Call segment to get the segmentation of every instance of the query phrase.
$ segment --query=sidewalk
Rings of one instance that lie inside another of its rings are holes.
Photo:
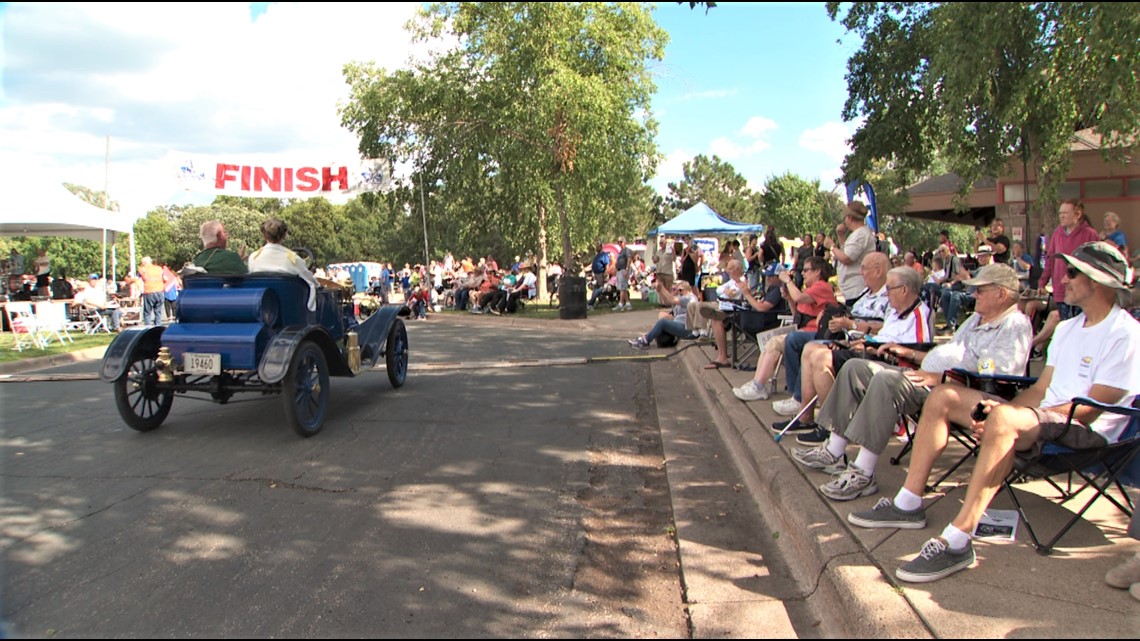
[[[766,426],[782,418],[772,411],[770,401],[740,402],[730,389],[750,379],[754,373],[729,369],[703,370],[716,355],[713,343],[699,343],[696,349],[685,349],[682,358],[755,500],[795,572],[806,585],[817,584],[818,611],[847,619],[838,626],[855,638],[946,637],[1136,638],[1140,632],[1140,605],[1124,591],[1107,587],[1103,575],[1138,549],[1136,541],[1126,536],[1127,519],[1107,501],[1099,499],[1047,557],[1037,554],[1021,522],[1016,541],[975,540],[978,562],[970,569],[931,584],[905,584],[893,577],[899,564],[913,558],[927,539],[938,534],[958,511],[972,467],[968,462],[942,485],[939,492],[925,497],[928,526],[923,530],[867,530],[847,524],[847,513],[870,509],[882,496],[893,496],[905,478],[906,459],[897,467],[888,461],[902,446],[894,441],[879,462],[876,477],[880,493],[848,502],[832,502],[815,489],[830,478],[821,472],[803,468],[792,460],[790,449],[798,445],[792,436],[776,443]],[[1053,535],[1073,514],[1051,499],[1056,494],[1043,481],[1018,486],[1018,493],[1039,534]],[[938,474],[966,451],[955,443],[948,448],[934,474]],[[992,502],[995,509],[1015,509],[1004,490]],[[1089,498],[1086,491],[1073,502],[1079,507]]]

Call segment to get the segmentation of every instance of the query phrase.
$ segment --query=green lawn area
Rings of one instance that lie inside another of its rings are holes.
[[[69,342],[60,343],[53,339],[46,349],[29,348],[19,352],[14,348],[15,342],[14,335],[8,332],[0,333],[0,363],[14,362],[23,359],[54,355],[109,345],[115,335],[103,333],[94,335],[86,335],[74,332],[70,333],[75,343]]]

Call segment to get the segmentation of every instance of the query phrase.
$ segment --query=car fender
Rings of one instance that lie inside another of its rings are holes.
[[[383,354],[387,338],[391,328],[398,316],[407,316],[403,312],[408,307],[383,306],[358,325],[355,330],[358,334],[358,341],[361,351],[361,359],[363,363],[370,363],[370,367],[374,367]]]
[[[133,328],[122,331],[107,348],[103,357],[99,374],[101,379],[106,382],[112,382],[117,380],[125,374],[136,353],[143,351],[150,353],[157,353],[161,343],[161,337],[166,328],[165,326],[150,326],[142,328]]]
[[[326,330],[318,325],[302,328],[291,327],[285,329],[270,340],[259,363],[258,370],[259,378],[266,383],[276,383],[284,379],[287,372],[294,353],[305,340],[312,340],[322,349],[329,367],[329,375],[334,376],[352,376],[353,374],[343,354]]]

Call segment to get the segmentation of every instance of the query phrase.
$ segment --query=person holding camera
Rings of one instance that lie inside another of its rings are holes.
[[[999,218],[995,218],[991,223],[988,235],[978,227],[975,234],[976,240],[976,245],[980,251],[981,246],[987,246],[992,249],[994,263],[1009,264],[1010,255],[1009,255],[1011,244],[1009,237],[1005,235],[1004,228],[1004,222]]]
[[[865,222],[868,211],[864,203],[853,201],[848,203],[844,212],[844,221],[837,226],[836,233],[838,242],[834,242],[829,239],[825,241],[830,247],[833,258],[838,264],[839,287],[845,300],[854,300],[865,290],[867,286],[861,270],[862,261],[865,256],[875,251],[875,236]]]

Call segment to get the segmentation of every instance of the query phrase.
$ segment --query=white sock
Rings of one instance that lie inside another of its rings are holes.
[[[956,551],[964,550],[969,543],[971,539],[970,535],[958,529],[951,524],[948,524],[942,533],[942,537],[946,540],[951,550]]]
[[[834,432],[833,431],[830,435],[826,445],[828,452],[837,458],[842,458],[845,453],[848,442],[848,440]]]
[[[897,508],[904,511],[912,512],[922,508],[922,498],[904,487],[899,490],[893,502]]]
[[[863,471],[869,477],[873,477],[879,455],[876,454],[863,447],[860,451],[853,465]]]

